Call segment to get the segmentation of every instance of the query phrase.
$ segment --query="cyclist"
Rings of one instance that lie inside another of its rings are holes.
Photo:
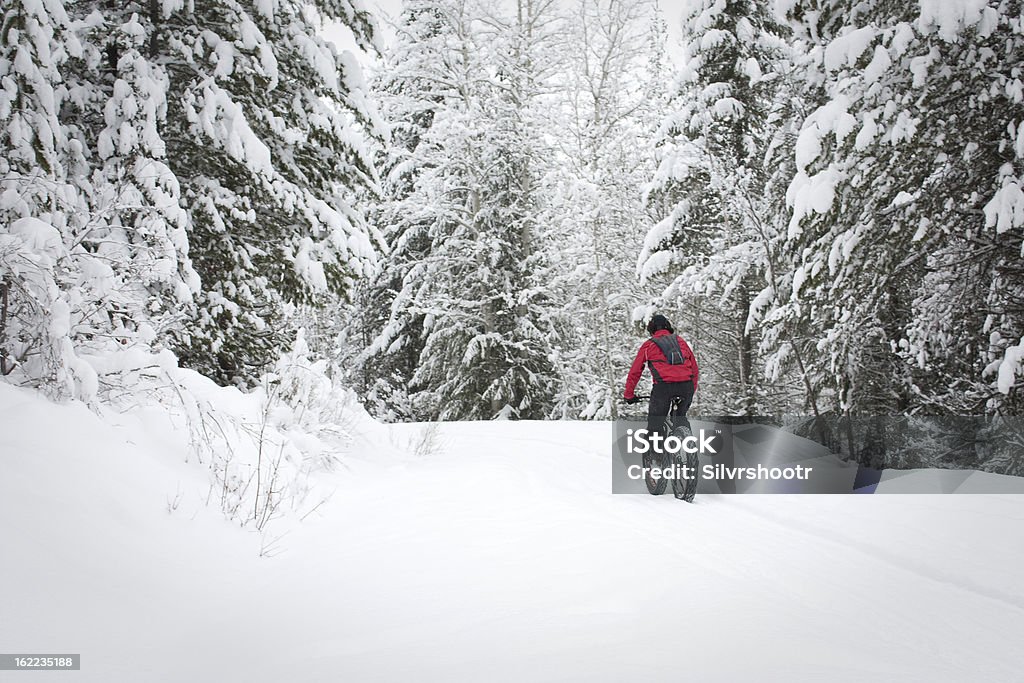
[[[656,313],[647,325],[647,331],[652,336],[641,345],[629,371],[625,385],[624,400],[631,404],[638,401],[634,392],[643,372],[645,364],[650,370],[653,382],[650,398],[647,428],[649,435],[662,430],[673,400],[677,397],[681,400],[680,414],[688,428],[689,424],[685,417],[697,388],[699,376],[699,369],[692,350],[682,338],[675,334],[672,326],[666,317]]]

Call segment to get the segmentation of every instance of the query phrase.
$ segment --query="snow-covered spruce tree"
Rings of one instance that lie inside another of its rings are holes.
[[[100,40],[93,33],[103,20],[83,3],[72,6],[76,13],[69,17],[60,2],[15,2],[6,6],[2,28],[0,119],[4,123],[0,141],[0,198],[2,292],[0,298],[0,371],[12,381],[44,387],[53,396],[92,399],[104,383],[104,371],[116,372],[124,364],[105,360],[110,354],[128,348],[151,348],[174,308],[188,304],[195,279],[188,265],[183,216],[177,204],[176,184],[161,161],[163,152],[156,129],[163,94],[161,79],[139,60],[136,22],[109,26]],[[106,41],[121,39],[131,45],[122,64],[104,59]]]
[[[145,27],[154,61],[165,64],[168,75],[167,119],[163,131],[169,166],[180,181],[182,198],[191,218],[190,255],[202,282],[196,319],[176,334],[176,345],[183,362],[224,383],[251,383],[285,347],[291,333],[287,315],[290,304],[323,302],[352,288],[354,278],[365,273],[375,257],[374,234],[351,201],[353,188],[374,185],[375,179],[364,138],[381,128],[367,97],[358,65],[350,53],[339,53],[317,34],[322,19],[347,24],[360,45],[371,50],[372,26],[369,15],[354,1],[272,2],[211,1],[199,3],[164,2],[147,11]]]
[[[657,137],[659,167],[648,187],[648,201],[661,218],[648,233],[639,260],[644,278],[665,285],[657,303],[679,320],[680,331],[688,332],[705,369],[701,400],[705,411],[750,414],[781,408],[787,398],[765,381],[755,314],[772,291],[766,252],[772,229],[766,165],[776,123],[771,111],[779,81],[777,70],[787,52],[781,28],[767,5],[751,0],[699,0],[689,4],[683,15],[684,62],[674,82],[670,110]]]
[[[61,3],[28,1],[6,4],[0,30],[0,190],[0,375],[19,383],[42,383],[51,387],[54,395],[64,397],[75,393],[75,377],[70,367],[75,359],[70,346],[70,307],[60,286],[68,277],[67,253],[62,238],[69,217],[74,221],[82,205],[81,189],[71,181],[67,167],[72,149],[58,117],[63,90],[59,68],[78,47]]]
[[[111,325],[119,345],[155,347],[185,325],[200,281],[188,257],[189,216],[183,205],[178,179],[167,165],[167,150],[162,135],[167,112],[168,77],[164,66],[154,61],[154,46],[137,14],[102,15],[98,3],[74,3],[72,18],[82,45],[81,55],[69,61],[66,71],[69,94],[63,117],[74,122],[71,128],[89,155],[91,190],[88,197],[90,224],[77,241],[80,246],[109,269],[109,281],[102,305],[96,304],[88,333],[100,335],[105,322]]]
[[[448,41],[453,34],[451,9],[433,0],[409,0],[404,6],[395,38],[373,83],[374,96],[390,126],[390,138],[377,151],[384,200],[371,207],[370,220],[380,228],[389,250],[373,277],[359,284],[354,304],[350,309],[341,349],[351,385],[357,387],[370,412],[383,419],[395,420],[413,417],[409,399],[409,383],[415,371],[423,345],[423,315],[410,306],[423,280],[422,272],[432,244],[428,232],[431,220],[420,203],[422,196],[417,194],[417,180],[432,157],[420,145],[433,123],[436,111],[461,98],[446,64]]]
[[[799,257],[786,310],[820,327],[818,364],[833,377],[836,409],[846,412],[1019,413],[1021,396],[1015,386],[1020,356],[1013,351],[1023,335],[1021,245],[1024,238],[1024,195],[1021,191],[1024,150],[1020,111],[1024,90],[1020,72],[1024,47],[1019,3],[922,3],[918,6],[865,1],[854,15],[844,15],[828,2],[796,2],[789,9],[791,17],[833,17],[810,52],[813,68],[808,77],[822,80],[829,100],[807,117],[796,148],[797,173],[788,192],[793,212],[783,247]]]
[[[427,31],[404,31],[395,72],[403,77],[380,96],[396,108],[397,162],[389,176],[389,196],[381,213],[397,218],[388,229],[395,263],[409,264],[404,273],[394,268],[390,275],[395,286],[388,319],[370,349],[369,362],[385,368],[399,364],[414,371],[407,381],[411,413],[419,419],[484,419],[496,417],[543,418],[550,412],[553,376],[537,278],[538,262],[544,255],[536,250],[534,230],[535,172],[540,125],[532,105],[536,95],[533,27],[541,20],[529,3],[522,3],[514,19],[463,2],[437,2],[432,7]]]
[[[485,419],[499,417],[539,419],[549,415],[555,383],[549,348],[550,340],[536,307],[545,305],[543,289],[534,277],[537,260],[532,251],[530,228],[532,206],[524,182],[529,182],[529,155],[520,146],[519,132],[510,125],[504,130],[493,130],[480,139],[482,150],[461,149],[465,152],[482,152],[476,160],[489,174],[471,179],[472,187],[465,194],[466,219],[439,226],[442,230],[432,234],[442,242],[432,251],[435,265],[443,264],[446,277],[435,277],[424,282],[420,312],[424,313],[424,346],[412,383],[429,415],[445,419]]]
[[[550,413],[555,381],[545,312],[548,305],[542,281],[546,253],[538,250],[534,220],[540,204],[536,170],[545,152],[542,135],[547,122],[537,100],[542,82],[544,45],[549,36],[543,28],[550,17],[551,4],[517,0],[512,17],[493,11],[481,15],[474,38],[481,60],[449,125],[457,126],[439,130],[456,151],[456,162],[467,165],[447,181],[463,182],[462,187],[447,186],[460,206],[436,226],[434,261],[449,270],[447,277],[427,281],[425,289],[425,344],[413,383],[424,387],[423,399],[438,406],[430,412],[442,418],[544,418]],[[462,42],[463,59],[470,63],[466,51],[472,44]]]
[[[661,113],[663,82],[666,73],[665,28],[654,3],[613,0],[578,0],[569,9],[557,48],[560,65],[552,81],[552,93],[549,98],[557,147],[544,180],[554,190],[539,219],[547,249],[559,256],[551,262],[546,286],[554,304],[553,319],[558,335],[557,365],[561,384],[556,412],[560,417],[614,418],[625,368],[629,366],[637,341],[632,312],[645,298],[635,276],[635,248],[648,223],[641,188],[653,171],[653,154],[637,141],[651,138]]]
[[[60,107],[68,95],[59,70],[73,53],[80,53],[81,47],[73,32],[62,2],[25,1],[5,3],[0,33],[0,75],[3,87],[0,91],[0,141],[3,145],[0,166],[3,176],[2,216],[4,225],[23,216],[73,211],[78,208],[80,191],[71,181],[74,177],[68,168],[69,164],[82,161],[82,154],[68,138],[66,129],[59,119]]]
[[[792,287],[797,255],[788,250],[784,242],[791,216],[786,194],[797,169],[794,151],[804,118],[828,99],[821,76],[807,65],[814,59],[807,55],[808,48],[841,27],[843,15],[860,12],[861,6],[852,7],[839,3],[831,3],[797,17],[789,16],[785,57],[774,62],[774,73],[771,88],[773,95],[767,117],[769,136],[765,137],[762,162],[763,194],[758,203],[758,220],[751,222],[756,234],[757,252],[763,266],[766,286],[754,297],[746,323],[759,337],[758,361],[763,364],[763,380],[775,395],[771,404],[786,411],[815,416],[819,436],[836,446],[836,437],[820,418],[830,405],[820,395],[831,391],[830,374],[813,360],[820,357],[818,333],[813,320],[795,314],[782,305]],[[785,8],[776,3],[777,17],[786,17]]]

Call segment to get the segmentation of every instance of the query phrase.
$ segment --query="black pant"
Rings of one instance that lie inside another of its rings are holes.
[[[664,427],[666,418],[670,414],[672,400],[678,396],[681,400],[680,410],[681,420],[677,418],[677,426],[681,423],[689,427],[689,423],[685,416],[692,402],[694,391],[693,382],[688,380],[683,382],[655,382],[652,387],[649,405],[648,424],[647,428],[649,433],[660,431]]]

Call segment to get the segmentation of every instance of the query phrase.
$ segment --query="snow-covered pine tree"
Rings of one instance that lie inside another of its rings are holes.
[[[353,188],[375,185],[375,177],[365,139],[383,129],[367,97],[359,66],[350,52],[339,53],[317,33],[321,21],[331,20],[348,26],[361,46],[372,50],[373,22],[360,4],[348,0],[252,2],[213,0],[201,3],[162,2],[147,14],[145,29],[157,61],[165,64],[169,77],[165,134],[169,166],[179,179],[183,201],[191,217],[190,256],[202,280],[197,318],[175,336],[181,360],[223,383],[250,383],[287,345],[291,331],[286,315],[292,303],[323,303],[352,289],[354,279],[366,273],[375,259],[376,237],[352,199]]]
[[[82,153],[67,137],[58,116],[65,93],[60,72],[61,65],[80,48],[70,28],[70,22],[61,3],[28,0],[6,4],[0,28],[0,180],[0,372],[8,381],[44,385],[53,396],[64,398],[80,393],[82,377],[74,372],[76,361],[71,344],[71,312],[64,284],[73,279],[64,237],[78,228],[73,222],[81,220],[82,188],[76,185],[67,166],[83,162]]]
[[[771,395],[775,385],[763,382],[763,363],[759,356],[755,314],[772,289],[765,250],[771,231],[765,162],[774,138],[771,110],[778,84],[777,67],[788,51],[782,38],[785,29],[777,24],[769,6],[752,0],[703,0],[690,3],[683,17],[684,62],[676,78],[670,109],[657,138],[659,167],[648,187],[648,200],[653,210],[661,209],[661,220],[649,231],[639,259],[644,277],[665,286],[657,301],[666,312],[676,314],[681,332],[688,333],[706,369],[701,398],[705,409],[714,412],[755,414],[777,408],[786,398]]]
[[[833,377],[836,409],[846,412],[912,411],[965,413],[1020,412],[1020,397],[1015,385],[1020,355],[1012,352],[1024,333],[1021,315],[1021,250],[1024,209],[1020,105],[1024,95],[1020,71],[1024,46],[1018,3],[860,3],[857,14],[842,14],[832,2],[796,2],[789,8],[790,16],[828,18],[816,44],[811,44],[808,79],[822,81],[829,99],[806,118],[794,153],[798,170],[787,195],[793,212],[783,248],[798,256],[791,293],[783,309],[819,327],[820,369]]]
[[[13,2],[6,7],[2,27],[0,119],[4,124],[0,139],[2,290],[0,297],[0,371],[15,382],[44,386],[51,395],[91,400],[105,383],[104,372],[118,373],[125,364],[107,359],[126,348],[152,349],[173,308],[188,304],[195,279],[188,264],[183,214],[177,204],[176,183],[162,163],[163,150],[157,132],[163,94],[161,79],[138,57],[137,23],[129,21],[100,28],[105,21],[85,3],[75,4],[69,17],[62,3],[44,1]],[[117,39],[131,45],[123,63],[107,60],[106,44]]]
[[[71,23],[60,1],[24,0],[5,4],[0,33],[0,74],[4,86],[0,92],[0,141],[3,145],[0,166],[3,176],[3,221],[5,225],[24,215],[77,209],[77,189],[71,184],[67,167],[71,144],[59,119],[59,109],[67,95],[60,70],[71,54],[80,52],[81,48],[71,28]],[[75,161],[82,161],[80,151]]]
[[[182,205],[179,181],[167,164],[167,149],[161,134],[166,118],[168,77],[163,65],[154,61],[154,45],[137,13],[103,16],[99,2],[83,2],[72,5],[72,18],[83,48],[79,56],[69,61],[66,71],[69,94],[63,117],[73,122],[69,128],[89,154],[91,188],[88,195],[90,224],[75,242],[101,264],[91,269],[110,272],[103,301],[90,302],[92,328],[82,333],[100,336],[108,325],[120,346],[158,347],[172,332],[185,326],[200,282],[188,257],[189,215]]]
[[[408,382],[411,412],[420,419],[484,419],[496,417],[545,417],[550,409],[553,373],[536,278],[538,260],[533,225],[535,209],[535,163],[540,127],[531,106],[536,94],[535,27],[541,19],[531,3],[522,2],[513,18],[466,2],[442,2],[411,5],[418,13],[407,12],[393,79],[384,79],[382,97],[398,113],[395,158],[389,177],[389,195],[380,215],[395,217],[388,228],[395,266],[379,284],[390,306],[388,321],[370,347],[367,362],[383,368],[393,367],[396,353],[403,369],[395,379]],[[412,376],[402,376],[414,360]],[[428,24],[411,25],[418,16]]]
[[[545,253],[538,251],[534,222],[538,206],[536,167],[544,152],[542,137],[545,121],[536,107],[543,65],[541,47],[549,37],[544,29],[552,4],[518,0],[512,17],[494,10],[478,15],[474,33],[466,33],[476,45],[476,64],[472,64],[472,42],[461,42],[464,63],[473,68],[461,101],[444,128],[432,127],[447,136],[438,149],[454,152],[455,163],[441,188],[454,200],[432,229],[434,266],[444,268],[445,276],[426,281],[423,291],[425,342],[413,383],[425,389],[420,395],[434,405],[430,413],[442,418],[541,418],[549,415],[554,391],[554,376],[544,309],[548,304],[540,280]]]
[[[451,70],[444,65],[453,57],[446,51],[453,34],[450,6],[431,0],[408,0],[404,5],[394,39],[373,82],[374,96],[391,128],[387,143],[379,146],[377,164],[381,172],[383,200],[370,208],[370,220],[380,228],[389,250],[373,277],[361,283],[345,329],[343,349],[350,383],[358,388],[368,409],[381,419],[402,419],[414,416],[409,401],[409,386],[423,347],[423,314],[415,311],[411,305],[423,281],[422,273],[432,245],[428,232],[431,220],[421,205],[422,196],[417,194],[417,179],[431,163],[427,148],[420,145],[434,123],[435,113],[461,98]]]

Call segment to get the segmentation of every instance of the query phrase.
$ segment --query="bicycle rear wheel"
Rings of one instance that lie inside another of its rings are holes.
[[[685,459],[685,463],[691,476],[690,478],[673,480],[673,492],[676,498],[692,504],[695,497],[699,476],[699,460],[697,454],[686,454],[678,459],[681,461]]]

